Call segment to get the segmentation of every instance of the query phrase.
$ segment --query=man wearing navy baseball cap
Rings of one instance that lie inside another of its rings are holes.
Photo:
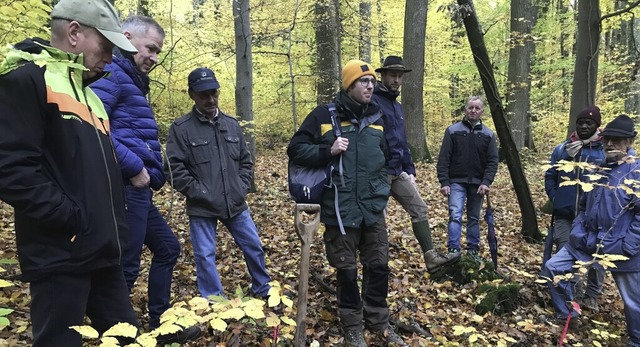
[[[257,229],[251,217],[246,201],[246,196],[251,185],[253,162],[240,126],[236,119],[221,112],[218,107],[218,100],[220,93],[220,85],[213,71],[207,68],[197,68],[188,75],[188,93],[195,104],[191,111],[177,120],[171,125],[166,148],[169,164],[164,167],[168,177],[173,177],[172,184],[174,188],[186,196],[190,227],[190,233],[196,265],[198,289],[204,298],[223,294],[223,289],[216,267],[216,234],[218,221],[225,225],[243,253],[247,267],[252,279],[251,290],[254,295],[263,298],[267,298],[271,279],[266,270],[264,253]]]

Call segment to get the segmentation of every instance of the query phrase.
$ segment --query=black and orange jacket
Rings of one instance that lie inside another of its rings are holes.
[[[0,67],[0,199],[14,207],[16,240],[23,280],[28,281],[37,279],[44,275],[59,272],[81,273],[120,264],[121,240],[127,232],[122,182],[109,134],[108,118],[100,100],[88,87],[91,81],[83,80],[82,57],[67,53],[51,47],[43,40],[33,39],[20,42],[6,56]]]

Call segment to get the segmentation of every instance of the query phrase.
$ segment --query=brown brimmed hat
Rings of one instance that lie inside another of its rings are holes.
[[[394,56],[392,55],[386,57],[383,63],[383,66],[375,70],[377,72],[382,72],[392,70],[405,72],[409,72],[413,70],[407,69],[404,65],[402,58],[398,56]]]

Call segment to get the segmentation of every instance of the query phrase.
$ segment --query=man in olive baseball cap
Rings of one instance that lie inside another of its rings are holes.
[[[51,16],[52,19],[63,19],[71,21],[76,21],[81,24],[95,29],[112,43],[122,50],[133,53],[137,53],[137,50],[123,34],[119,17],[114,8],[108,0],[61,0],[53,9]]]

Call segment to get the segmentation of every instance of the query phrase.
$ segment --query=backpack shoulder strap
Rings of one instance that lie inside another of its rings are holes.
[[[340,123],[338,120],[335,112],[336,108],[334,103],[328,103],[326,106],[330,114],[331,121],[334,134],[337,137],[341,137],[341,128]]]

